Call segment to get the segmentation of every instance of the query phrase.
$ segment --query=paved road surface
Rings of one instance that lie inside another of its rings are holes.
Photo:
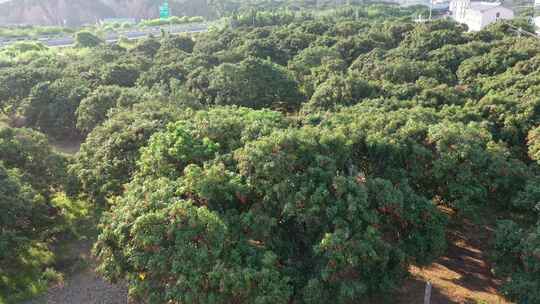
[[[115,32],[108,33],[105,38],[106,42],[111,43],[117,42],[121,37],[125,37],[128,39],[138,39],[146,37],[151,34],[154,35],[160,35],[162,30],[175,34],[180,33],[189,33],[204,32],[208,30],[208,25],[203,23],[199,24],[194,24],[178,25],[167,27],[155,27],[144,30],[138,30],[115,33]],[[52,47],[65,47],[72,46],[75,42],[73,37],[69,36],[63,37],[43,37],[36,40],[47,46]],[[16,40],[6,40],[2,41],[0,37],[0,47],[7,46],[18,41]]]

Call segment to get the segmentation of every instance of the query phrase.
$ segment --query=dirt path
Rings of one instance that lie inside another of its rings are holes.
[[[90,253],[92,241],[78,241],[71,245],[69,256],[71,259],[69,267],[73,267],[73,265],[79,265],[78,269],[69,272],[63,283],[53,287],[44,295],[36,299],[24,303],[26,304],[127,304],[127,288],[122,284],[111,284],[102,279],[94,270],[95,266],[95,262],[92,258]],[[85,266],[80,267],[81,263]]]
[[[71,242],[67,247],[60,250],[62,265],[58,265],[61,272],[65,274],[64,282],[50,288],[47,293],[35,299],[26,302],[23,304],[127,304],[127,287],[123,284],[112,284],[107,282],[95,272],[96,263],[91,254],[92,240],[79,240]],[[61,142],[51,142],[54,149],[59,152],[72,155],[78,152],[81,143],[77,141],[65,141]],[[80,224],[96,227],[96,222]]]
[[[56,152],[65,153],[63,154],[73,155],[77,153],[80,149],[82,142],[78,140],[70,140],[58,141],[50,140],[50,143],[53,148]]]
[[[451,304],[455,303],[488,304],[511,304],[498,293],[501,282],[493,276],[485,249],[489,243],[489,239],[493,232],[491,228],[485,225],[481,226],[475,225],[469,222],[464,222],[458,227],[454,227],[449,234],[449,247],[446,255],[440,258],[427,268],[411,267],[412,278],[405,283],[401,290],[398,304],[423,303],[423,298],[426,282],[430,281],[433,286],[432,299],[431,304]]]

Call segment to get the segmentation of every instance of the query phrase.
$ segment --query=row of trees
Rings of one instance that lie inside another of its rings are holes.
[[[143,27],[155,26],[174,25],[204,22],[204,18],[199,16],[192,16],[194,17],[184,16],[180,17],[176,16],[173,16],[167,19],[151,19],[142,21],[139,25]]]
[[[55,274],[47,269],[54,261],[53,254],[48,245],[48,241],[64,228],[64,224],[67,220],[62,213],[61,207],[53,203],[54,194],[68,184],[66,172],[67,162],[65,158],[52,151],[45,136],[35,131],[24,129],[0,128],[0,207],[1,211],[0,220],[0,301],[9,303],[20,301],[20,296],[39,290],[47,283],[48,276]]]

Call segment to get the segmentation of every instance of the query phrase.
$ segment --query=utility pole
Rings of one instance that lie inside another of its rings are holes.
[[[427,284],[426,285],[424,297],[424,304],[430,304],[431,302],[431,297],[432,285],[429,281],[425,283]]]
[[[430,0],[429,15],[429,19],[427,20],[431,21],[432,19],[432,15],[433,1],[435,0]]]

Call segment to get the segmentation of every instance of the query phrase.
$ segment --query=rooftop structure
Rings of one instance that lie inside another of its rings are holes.
[[[511,9],[504,7],[498,2],[488,2],[478,1],[472,2],[469,0],[453,0],[450,4],[450,10],[452,13],[452,18],[459,22],[467,25],[470,31],[479,31],[488,25],[499,20],[508,19],[513,19],[514,13]]]

